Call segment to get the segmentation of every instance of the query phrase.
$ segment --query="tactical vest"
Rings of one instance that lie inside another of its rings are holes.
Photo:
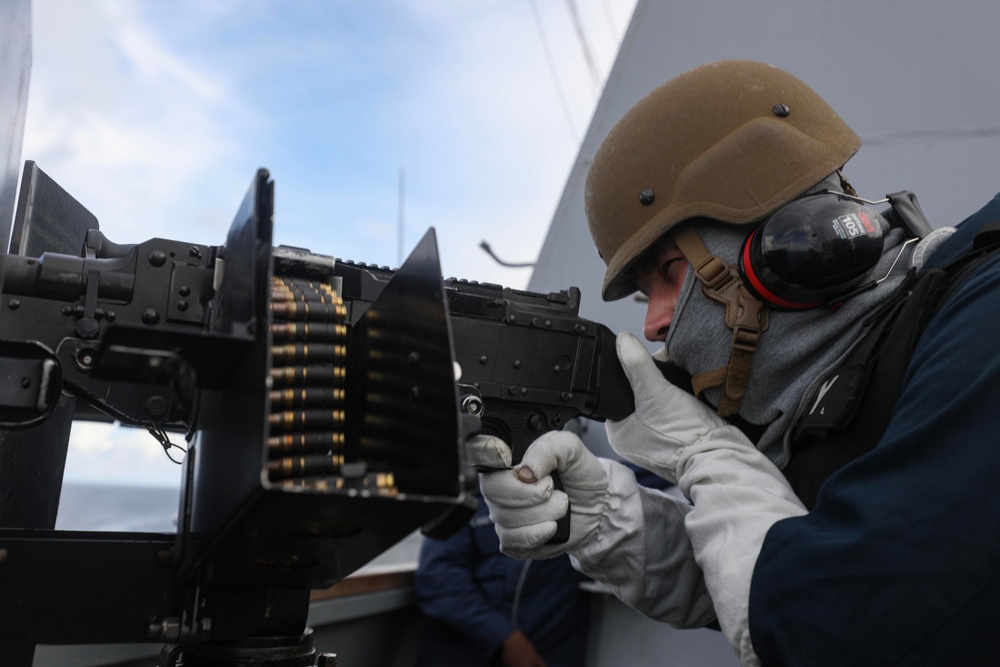
[[[894,407],[901,393],[904,377],[913,352],[926,326],[954,290],[1000,249],[1000,221],[983,225],[976,236],[971,250],[943,267],[911,272],[890,298],[865,321],[861,339],[843,361],[821,377],[807,403],[807,409],[792,429],[791,459],[783,470],[784,475],[806,507],[812,509],[820,488],[827,478],[841,467],[874,448],[888,427]]]

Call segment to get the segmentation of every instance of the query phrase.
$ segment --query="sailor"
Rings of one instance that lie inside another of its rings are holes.
[[[468,667],[572,667],[585,665],[589,621],[586,595],[579,585],[587,579],[573,568],[565,555],[540,561],[520,560],[503,555],[485,504],[480,502],[472,519],[446,540],[426,539],[422,542],[413,588],[425,622],[416,667],[439,667],[449,665]]]
[[[514,468],[509,448],[498,438],[479,436],[470,443],[470,459],[480,468],[509,468],[481,475],[481,485],[504,552],[520,558],[545,558],[568,552],[577,567],[646,615],[682,628],[717,624],[744,665],[985,664],[996,659],[993,636],[1000,625],[1000,360],[993,337],[1000,328],[1000,256],[996,231],[986,223],[1000,219],[1000,195],[956,228],[930,230],[913,196],[900,192],[883,204],[859,198],[841,172],[861,140],[815,91],[785,71],[753,61],[721,61],[697,68],[665,83],[636,104],[611,131],[595,156],[587,181],[586,212],[593,240],[607,267],[601,296],[608,301],[640,292],[649,299],[643,335],[663,347],[655,354],[691,375],[690,387],[668,383],[642,343],[627,333],[619,334],[617,352],[635,393],[636,412],[606,426],[610,443],[622,457],[677,483],[685,498],[638,487],[629,467],[593,456],[573,433],[552,432],[538,439]],[[564,544],[547,543],[568,511],[571,535]],[[554,490],[551,474],[557,470],[565,491]]]

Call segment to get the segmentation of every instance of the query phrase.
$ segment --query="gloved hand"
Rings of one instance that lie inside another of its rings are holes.
[[[563,430],[544,434],[528,447],[519,466],[511,469],[511,450],[501,439],[491,436],[476,436],[467,443],[467,456],[473,467],[498,469],[480,474],[480,489],[490,509],[490,516],[495,525],[503,553],[518,558],[548,558],[572,551],[594,534],[599,527],[608,498],[609,476],[605,462],[595,457],[575,434]],[[557,531],[556,521],[566,515],[570,507],[570,535],[567,543],[556,545],[545,544]],[[550,473],[558,470],[565,491],[555,490]]]
[[[632,470],[618,462],[594,457],[574,434],[556,431],[542,436],[528,448],[520,466],[511,470],[511,449],[497,437],[480,436],[468,441],[469,463],[498,471],[480,474],[480,487],[488,505],[504,553],[519,558],[547,558],[566,552],[573,558],[574,567],[596,580],[605,583],[618,598],[650,617],[682,627],[700,627],[715,619],[712,601],[705,592],[702,572],[694,561],[683,518],[692,508],[686,500],[638,485]],[[561,545],[545,545],[556,529],[556,520],[564,516],[569,505],[571,525],[569,541]],[[558,468],[565,492],[554,490],[549,472]]]
[[[664,380],[643,345],[634,337],[624,332],[617,340],[619,358],[634,390],[636,408],[633,414],[617,423],[608,421],[607,427],[610,443],[622,456],[675,482],[694,505],[683,521],[697,562],[702,571],[722,630],[744,665],[760,665],[750,639],[748,612],[749,591],[753,570],[767,532],[775,522],[807,513],[778,468],[740,432],[699,400]]]
[[[619,422],[608,421],[606,426],[610,444],[623,457],[675,483],[679,476],[678,465],[684,448],[702,440],[715,429],[724,428],[735,429],[703,402],[667,381],[654,363],[649,353],[640,341],[629,333],[620,333],[617,342],[617,351],[624,370],[630,381],[635,399],[635,412]]]

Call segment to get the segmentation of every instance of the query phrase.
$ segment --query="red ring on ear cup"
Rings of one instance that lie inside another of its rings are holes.
[[[739,265],[739,271],[744,280],[744,284],[757,296],[767,303],[785,309],[792,310],[811,309],[825,304],[821,300],[807,303],[799,303],[787,300],[782,298],[768,289],[760,279],[754,269],[754,264],[751,253],[751,244],[761,227],[757,227],[750,235],[744,243]]]
[[[759,298],[777,308],[789,310],[803,310],[832,303],[855,290],[865,281],[881,257],[884,244],[884,234],[890,225],[873,209],[842,194],[825,192],[806,196],[791,202],[777,211],[753,230],[744,242],[739,259],[739,270],[746,287]]]

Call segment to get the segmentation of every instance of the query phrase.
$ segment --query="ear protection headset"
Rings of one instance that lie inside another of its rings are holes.
[[[796,199],[775,212],[749,235],[742,248],[738,266],[744,285],[759,299],[776,308],[790,310],[805,309],[835,304],[857,293],[874,287],[878,281],[869,275],[882,256],[885,236],[892,227],[903,227],[914,240],[924,237],[932,229],[921,211],[914,195],[909,192],[895,193],[880,201],[873,202],[841,193],[822,192]],[[872,206],[889,202],[890,209],[879,214]]]

